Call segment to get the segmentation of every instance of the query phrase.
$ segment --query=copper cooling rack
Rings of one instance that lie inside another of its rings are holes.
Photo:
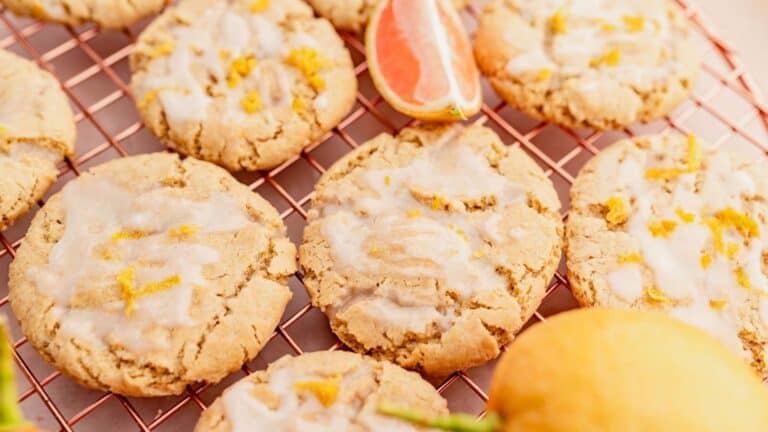
[[[692,99],[667,117],[651,124],[605,133],[586,130],[571,130],[532,120],[509,108],[485,84],[483,111],[469,121],[483,123],[497,131],[506,144],[522,147],[548,172],[564,204],[563,218],[567,217],[569,187],[582,164],[617,138],[672,129],[697,134],[703,141],[735,147],[764,156],[768,150],[768,107],[762,103],[760,95],[730,46],[714,34],[708,22],[689,0],[679,0],[700,40],[705,64]],[[122,32],[103,32],[92,26],[69,28],[16,17],[0,8],[0,47],[30,58],[56,75],[73,105],[79,130],[76,156],[61,164],[58,180],[49,195],[86,169],[115,158],[165,149],[143,126],[134,107],[128,86],[130,78],[127,56],[146,21]],[[220,384],[189,388],[182,397],[137,399],[83,389],[44,363],[16,327],[12,328],[23,411],[42,427],[52,431],[190,431],[202,411],[228,385],[253,370],[260,369],[283,355],[343,347],[330,331],[324,315],[310,305],[302,283],[302,274],[296,273],[289,282],[294,293],[283,320],[260,356]],[[299,155],[269,172],[237,175],[238,179],[272,202],[279,209],[293,241],[299,244],[315,181],[341,155],[381,132],[396,132],[413,121],[391,110],[371,85],[361,40],[349,34],[343,36],[353,56],[360,85],[355,108],[340,125]],[[482,414],[494,361],[483,366],[455,374],[443,381],[434,383],[453,409]],[[35,211],[0,235],[0,313],[12,315],[7,298],[7,269]],[[531,323],[574,306],[562,264],[547,290],[547,296]],[[483,1],[477,1],[461,14],[470,31],[474,31]]]

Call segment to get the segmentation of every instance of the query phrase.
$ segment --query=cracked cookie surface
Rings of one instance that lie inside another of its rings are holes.
[[[0,232],[26,213],[40,199],[55,181],[58,171],[55,165],[74,152],[76,131],[72,112],[67,100],[56,79],[50,74],[40,69],[32,62],[7,51],[0,50],[0,148]]]
[[[159,153],[115,160],[95,168],[72,181],[50,199],[35,218],[10,268],[10,303],[29,342],[48,362],[85,386],[131,396],[155,396],[182,393],[186,386],[199,382],[216,382],[256,355],[269,338],[291,297],[286,278],[295,271],[295,246],[286,238],[285,227],[274,207],[217,166],[190,158],[182,161],[175,154]]]
[[[427,416],[448,414],[447,403],[433,387],[416,373],[407,371],[393,364],[352,353],[340,351],[330,352],[325,351],[305,354],[295,357],[286,356],[274,362],[265,370],[256,372],[229,387],[202,415],[194,432],[224,432],[322,430],[358,432],[389,431],[413,432],[425,430],[407,423],[377,414],[379,404],[386,403],[413,409]]]
[[[379,0],[308,0],[318,13],[329,20],[338,29],[357,33],[362,31],[365,27],[375,7],[379,4]],[[452,2],[457,9],[466,7],[470,0],[452,0]]]
[[[357,82],[350,54],[328,20],[315,18],[309,6],[300,0],[265,1],[239,0],[185,0],[168,10],[143,32],[131,57],[132,87],[139,111],[146,125],[169,146],[179,152],[216,163],[232,171],[269,169],[302,152],[302,148],[337,125],[354,104]]]
[[[711,333],[766,376],[766,348],[768,344],[768,263],[768,163],[761,158],[753,159],[722,149],[709,146],[692,136],[670,135],[652,135],[617,142],[593,158],[580,172],[571,191],[571,206],[567,226],[567,251],[568,277],[575,296],[582,305],[661,311]]]
[[[20,15],[33,17],[40,20],[58,23],[71,26],[77,26],[89,22],[93,22],[104,28],[117,29],[127,27],[145,17],[158,12],[171,1],[167,0],[110,0],[106,1],[88,0],[3,0],[3,4],[12,11]]]
[[[407,368],[438,376],[479,364],[498,356],[500,349],[537,309],[560,258],[562,230],[557,193],[541,169],[519,148],[506,148],[494,132],[481,126],[408,128],[395,137],[381,134],[337,162],[323,176],[316,187],[299,256],[305,274],[304,281],[314,305],[326,313],[337,336],[355,351],[394,361]]]
[[[678,6],[667,0],[491,0],[482,13],[476,38],[475,55],[481,69],[499,95],[514,107],[534,117],[570,127],[588,127],[600,129],[617,129],[637,121],[648,122],[666,114],[688,97],[699,69],[699,59],[686,18]]]

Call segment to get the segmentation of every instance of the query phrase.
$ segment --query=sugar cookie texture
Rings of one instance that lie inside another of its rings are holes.
[[[3,0],[3,4],[10,10],[20,15],[33,17],[40,20],[54,22],[71,26],[77,26],[87,22],[93,22],[104,28],[115,29],[127,27],[143,18],[158,12],[171,1],[165,0],[108,0],[104,1],[98,0]]]
[[[357,33],[362,31],[365,27],[376,6],[381,2],[378,0],[308,0],[318,13],[329,20],[338,29]],[[464,8],[469,2],[469,0],[451,0],[456,8]]]
[[[30,209],[40,199],[55,181],[58,171],[55,165],[74,152],[76,131],[72,113],[67,100],[58,83],[52,75],[40,69],[33,63],[7,51],[0,50],[0,130],[0,232],[6,228]]]
[[[255,170],[271,168],[298,154],[304,146],[336,126],[354,103],[357,83],[350,55],[328,20],[314,18],[310,6],[299,0],[226,0],[183,0],[151,24],[141,36],[131,59],[133,74],[132,87],[141,116],[148,127],[168,145],[182,153],[219,164],[230,170]]]
[[[136,396],[152,396],[182,393],[187,385],[202,381],[215,382],[256,355],[268,340],[291,296],[286,279],[295,269],[295,248],[285,236],[285,228],[275,209],[219,167],[189,158],[181,162],[176,155],[159,153],[111,161],[70,182],[39,211],[10,269],[10,302],[25,335],[46,360],[87,387]]]
[[[567,227],[567,260],[571,285],[580,304],[625,308],[658,310],[708,331],[766,375],[766,343],[768,339],[768,247],[768,204],[768,165],[762,160],[751,160],[726,150],[712,148],[692,136],[656,135],[618,142],[599,154],[582,169],[571,191],[571,207]]]
[[[333,331],[352,349],[433,375],[443,375],[484,362],[497,356],[501,346],[512,338],[539,305],[560,258],[562,229],[559,213],[560,204],[552,184],[539,167],[519,148],[506,148],[491,130],[480,126],[457,128],[407,128],[396,137],[381,135],[356,149],[329,169],[317,186],[299,254],[312,302],[329,316]]]
[[[194,431],[199,432],[303,431],[406,432],[424,431],[407,423],[376,414],[380,403],[392,403],[417,410],[429,416],[442,415],[448,412],[446,402],[432,386],[415,373],[406,371],[395,365],[348,352],[316,352],[294,357],[285,356],[273,363],[265,370],[254,373],[228,388],[202,415]]]
[[[667,0],[490,0],[481,17],[476,39],[475,54],[480,67],[500,96],[514,107],[534,117],[571,127],[590,127],[600,129],[620,128],[637,121],[648,122],[669,112],[686,98],[698,73],[699,59],[686,18],[678,6]]]

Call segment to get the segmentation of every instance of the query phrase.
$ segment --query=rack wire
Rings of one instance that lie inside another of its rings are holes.
[[[610,143],[623,137],[672,129],[700,136],[703,141],[736,147],[764,156],[768,151],[768,107],[731,46],[719,37],[691,0],[676,0],[685,12],[703,48],[704,68],[690,101],[659,121],[612,132],[567,129],[530,119],[506,106],[484,81],[484,104],[481,112],[469,121],[482,123],[497,131],[505,143],[522,148],[539,163],[553,182],[564,205],[563,218],[567,218],[569,187],[582,164]],[[127,58],[138,35],[149,19],[121,32],[103,32],[92,25],[70,28],[19,18],[0,8],[0,47],[30,58],[58,77],[74,108],[79,137],[76,155],[60,165],[58,181],[47,196],[57,191],[68,181],[93,166],[115,158],[165,149],[140,122],[130,95]],[[30,346],[13,323],[14,354],[20,378],[22,409],[46,430],[79,431],[124,430],[157,431],[191,430],[201,411],[217,397],[226,386],[283,355],[343,347],[330,331],[324,315],[310,305],[299,272],[289,282],[294,295],[283,320],[260,355],[221,383],[190,388],[180,397],[139,399],[83,389],[47,365]],[[361,39],[346,33],[343,37],[353,57],[360,86],[354,109],[335,129],[306,148],[302,153],[269,172],[238,174],[238,179],[269,200],[280,211],[293,241],[299,244],[316,179],[338,158],[380,132],[394,133],[414,122],[390,109],[370,82]],[[452,409],[482,414],[494,362],[455,374],[435,384]],[[7,296],[7,269],[36,209],[0,235],[0,313],[11,314]],[[546,292],[546,298],[528,325],[575,306],[562,263]],[[483,1],[478,0],[461,14],[470,32],[474,32]]]

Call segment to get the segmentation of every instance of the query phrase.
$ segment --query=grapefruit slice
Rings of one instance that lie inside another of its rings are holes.
[[[366,31],[366,53],[369,69],[375,85],[386,101],[398,111],[421,120],[447,121],[464,119],[478,112],[481,105],[481,90],[479,73],[473,57],[470,40],[454,7],[448,0],[383,0],[375,9]]]

